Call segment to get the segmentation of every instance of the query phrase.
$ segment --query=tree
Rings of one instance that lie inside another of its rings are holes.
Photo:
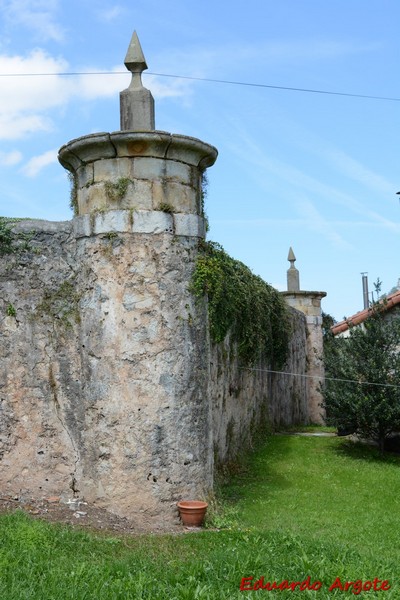
[[[392,317],[386,312],[384,301],[371,306],[371,316],[361,325],[350,327],[348,338],[333,337],[332,333],[325,336],[324,355],[326,378],[322,391],[324,399],[323,404],[327,413],[327,423],[342,429],[353,431],[364,437],[375,440],[383,453],[385,439],[392,433],[400,430],[400,318]]]

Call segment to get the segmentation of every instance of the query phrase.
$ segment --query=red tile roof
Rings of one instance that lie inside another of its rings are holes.
[[[372,307],[365,309],[331,327],[332,335],[337,335],[345,331],[351,327],[359,324],[363,322],[370,316],[372,312]],[[391,310],[395,305],[400,304],[400,289],[394,293],[388,296],[384,299],[380,301],[383,311]]]

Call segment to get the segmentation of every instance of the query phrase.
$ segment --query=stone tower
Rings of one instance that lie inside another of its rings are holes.
[[[326,292],[316,291],[304,291],[300,290],[300,283],[299,272],[294,265],[296,258],[291,247],[288,256],[290,267],[287,271],[287,291],[282,293],[287,303],[292,307],[305,314],[306,318],[308,337],[307,335],[308,379],[308,405],[309,419],[311,423],[320,424],[324,424],[324,411],[320,405],[322,398],[319,387],[324,377],[324,368],[322,360],[323,350],[322,320],[321,303],[322,298],[326,296]]]
[[[209,352],[205,306],[197,306],[187,288],[195,265],[199,241],[206,235],[202,203],[202,179],[205,169],[216,161],[217,149],[197,139],[155,130],[153,97],[142,85],[141,74],[147,66],[135,31],[124,62],[132,74],[132,83],[121,94],[121,131],[89,135],[70,141],[59,150],[59,161],[73,174],[76,215],[73,221],[80,267],[83,312],[80,327],[80,351],[85,383],[82,390],[82,419],[75,478],[80,495],[121,515],[133,516],[138,510],[152,516],[164,512],[166,520],[172,518],[176,499],[203,499],[212,487],[213,471],[211,412],[208,399]]]
[[[318,419],[317,383],[322,373],[317,350],[321,342],[320,301],[324,292],[301,292],[293,251],[290,255],[287,301],[306,314],[309,346],[306,358],[306,321],[298,311],[288,311],[293,326],[286,372],[271,374],[270,359],[261,357],[254,369],[245,368],[228,335],[221,343],[211,342],[206,299],[196,301],[189,287],[205,233],[202,185],[204,170],[216,161],[217,150],[200,140],[155,130],[154,101],[150,92],[143,87],[141,77],[147,63],[135,32],[124,61],[133,78],[128,88],[121,93],[121,130],[113,133],[98,133],[73,140],[59,150],[60,163],[70,172],[74,183],[71,198],[76,213],[71,221],[55,222],[36,220],[2,223],[7,233],[0,247],[0,486],[2,494],[24,502],[33,499],[66,502],[73,506],[79,499],[154,528],[153,517],[168,526],[175,518],[177,500],[204,499],[213,487],[213,465],[235,460],[238,453],[252,446],[255,430],[268,422],[283,427]],[[311,394],[312,406],[307,406],[309,381],[313,382]]]

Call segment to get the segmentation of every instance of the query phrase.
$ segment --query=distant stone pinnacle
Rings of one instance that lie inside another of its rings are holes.
[[[294,265],[296,258],[294,253],[292,247],[290,247],[288,255],[288,261],[290,262],[290,266],[287,272],[287,287],[288,291],[296,292],[301,290],[300,289],[299,272]]]

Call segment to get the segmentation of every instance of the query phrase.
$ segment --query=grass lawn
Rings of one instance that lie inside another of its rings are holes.
[[[220,488],[221,510],[214,515],[214,523],[229,525],[230,529],[172,536],[104,537],[32,520],[21,513],[0,516],[0,598],[6,600],[107,600],[112,599],[187,600],[230,600],[238,598],[351,598],[355,596],[387,600],[400,598],[400,560],[399,541],[400,525],[399,494],[400,458],[392,456],[382,458],[371,448],[358,445],[348,446],[345,439],[301,436],[270,436],[264,446],[252,455],[237,475]],[[242,578],[254,577],[245,585],[251,585],[263,575],[265,582],[301,582],[309,576],[310,584],[321,581],[321,588],[317,591],[305,590],[239,591]],[[328,589],[339,576],[342,585],[347,581],[388,580],[391,587],[386,591],[358,591],[357,585],[348,591]]]

